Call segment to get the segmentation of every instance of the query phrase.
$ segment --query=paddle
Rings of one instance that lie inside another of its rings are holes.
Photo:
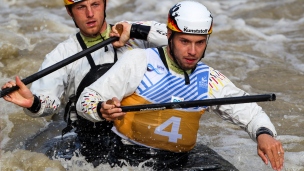
[[[199,100],[193,101],[175,102],[169,103],[149,104],[142,105],[126,106],[121,106],[122,112],[140,111],[159,110],[171,109],[178,108],[201,107],[205,106],[224,105],[230,104],[249,103],[256,102],[271,101],[275,101],[276,99],[276,95],[274,94],[261,94],[259,95],[251,95],[235,97],[231,97],[214,99]]]
[[[93,52],[115,41],[119,40],[119,37],[112,37],[108,39],[95,45],[65,59],[57,63],[38,72],[21,80],[25,85],[29,84],[53,72],[77,60],[87,55],[88,54]],[[14,91],[18,90],[20,88],[17,86],[13,86],[15,87],[7,88],[6,88],[0,91],[1,97],[1,98],[9,94]],[[120,34],[122,33],[123,27],[121,24],[117,24],[116,27]]]

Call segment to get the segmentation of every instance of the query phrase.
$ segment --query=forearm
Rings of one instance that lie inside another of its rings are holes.
[[[98,104],[102,101],[101,99],[101,95],[100,95],[96,92],[95,92],[90,89],[85,89],[81,95],[77,103],[77,113],[82,117],[90,121],[95,122],[103,121],[104,120],[98,110],[100,110],[100,104],[98,108]]]
[[[239,126],[245,130],[250,136],[252,140],[256,141],[256,135],[258,130],[263,127],[269,129],[273,135],[274,136],[276,136],[276,132],[274,127],[269,118],[266,114],[262,109],[262,108],[255,103],[246,103],[242,104],[234,104],[228,105],[214,106],[212,107],[214,112],[218,114],[224,119],[229,121]],[[231,94],[228,96],[224,96],[227,97],[231,97],[247,95],[246,93],[239,89],[239,93]]]
[[[151,27],[149,26],[138,24],[133,24],[131,25],[130,34],[130,38],[140,39],[141,40],[146,40],[148,39],[148,35],[150,31]]]
[[[24,108],[24,112],[29,116],[34,117],[42,117],[51,115],[57,112],[58,108],[60,104],[60,102],[59,100],[55,100],[49,96],[45,97],[46,96],[38,96],[34,95],[34,102],[30,108]]]
[[[61,103],[60,99],[64,91],[67,80],[67,73],[69,73],[66,68],[62,68],[55,71],[46,76],[41,78],[34,82],[32,84],[30,89],[33,95],[36,96],[34,102],[31,107],[23,109],[26,114],[32,117],[39,117],[48,116],[56,113]],[[58,45],[58,47],[51,52],[52,53],[47,54],[39,70],[40,71],[54,65],[60,61],[64,59],[62,54],[63,54],[65,47]]]
[[[163,46],[168,44],[167,31],[167,29],[166,24],[154,22],[152,26],[147,39],[148,41],[149,42],[157,46]]]
[[[274,126],[270,120],[270,119],[265,112],[260,109],[259,111],[247,126],[247,128],[246,129],[252,140],[255,141],[257,140],[257,136],[261,135],[262,134],[267,134],[273,136],[271,137],[276,137],[277,135],[277,133]]]
[[[252,140],[256,141],[256,137],[257,131],[261,128],[266,128],[276,137],[276,132],[274,127],[269,118],[259,105],[258,107],[257,103],[244,103],[242,104],[234,104],[228,105],[212,106],[211,108],[215,113],[219,115],[225,120],[227,120],[239,126],[243,129],[248,132]],[[232,97],[250,95],[242,90],[238,88],[227,78],[222,74],[216,71],[212,70],[212,74],[210,76],[213,80],[217,80],[214,82],[209,82],[213,88],[209,87],[209,98],[217,98]],[[217,83],[221,82],[221,84],[214,84]]]
[[[230,105],[214,106],[212,107],[214,112],[219,115],[225,120],[227,120],[238,126],[242,128],[248,133],[252,140],[256,141],[257,135],[257,131],[261,128],[267,128],[269,131],[270,129],[269,134],[271,134],[275,137],[277,134],[275,129],[269,118],[263,110],[255,103],[248,103],[244,104],[238,104]],[[269,132],[262,132],[264,133],[268,133]]]
[[[167,36],[166,38],[167,33],[167,29],[165,24],[156,22],[154,21],[143,21],[141,22],[130,22],[130,24],[132,24],[130,31],[130,38],[136,38],[134,39],[144,40],[151,44],[152,45],[147,45],[147,47],[155,47],[165,45],[167,45]]]
[[[77,113],[83,117],[91,121],[96,122],[103,120],[98,111],[98,103],[102,101],[106,101],[115,97],[119,100],[121,100],[125,97],[134,93],[137,87],[142,79],[147,67],[147,60],[145,56],[145,50],[139,49],[126,52],[123,57],[119,60],[117,62],[112,68],[96,81],[89,86],[84,89],[79,98],[76,105]]]

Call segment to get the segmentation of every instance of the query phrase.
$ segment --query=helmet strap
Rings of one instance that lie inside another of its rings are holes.
[[[173,38],[175,33],[173,30],[172,33],[169,38],[168,40],[168,44],[170,49],[170,52],[169,52],[177,66],[184,72],[185,81],[185,85],[189,85],[190,83],[190,79],[188,73],[181,67],[177,61],[173,51],[172,45],[174,45],[172,39],[173,41]]]
[[[104,21],[106,17],[106,4],[107,0],[104,0]]]
[[[207,40],[205,49],[201,58],[201,59],[205,57],[205,54],[209,40],[209,39],[211,35],[209,33]]]
[[[101,26],[103,26],[106,20],[106,0],[104,0],[104,18],[102,23]],[[101,36],[103,40],[105,39]]]

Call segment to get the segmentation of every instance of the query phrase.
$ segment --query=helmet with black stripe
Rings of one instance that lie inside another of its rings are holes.
[[[179,65],[176,59],[173,49],[174,44],[172,40],[175,34],[176,33],[191,34],[204,35],[208,35],[207,42],[208,42],[209,37],[212,32],[213,18],[209,10],[202,4],[198,2],[194,1],[186,0],[188,1],[183,1],[176,4],[170,9],[168,15],[167,26],[172,32],[168,39],[168,45],[170,49],[170,54],[177,65],[183,70],[185,77],[185,84],[190,84],[190,80],[188,75],[186,71]],[[206,46],[201,58],[204,58],[205,53],[207,46],[206,42]]]
[[[194,34],[211,34],[212,30],[213,18],[209,10],[202,4],[198,2],[194,1],[182,1],[173,6],[169,11],[167,24],[168,28],[175,32]]]

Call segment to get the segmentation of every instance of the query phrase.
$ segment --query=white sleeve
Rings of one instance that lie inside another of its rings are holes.
[[[68,74],[67,67],[63,67],[51,73],[44,77],[43,77],[32,83],[30,90],[39,98],[41,102],[41,106],[40,110],[36,113],[32,113],[32,112],[24,108],[24,113],[32,117],[39,117],[48,116],[54,114],[58,109],[61,103],[60,99],[62,95],[67,84]],[[39,70],[40,71],[49,67],[63,60],[64,56],[68,56],[67,51],[72,50],[66,47],[61,42],[51,53],[47,54]]]
[[[135,43],[130,43],[136,45],[140,48],[149,48],[167,45],[168,41],[167,36],[167,28],[166,24],[161,23],[154,21],[125,21],[131,24],[139,24],[149,26],[151,27],[147,38],[147,41],[136,39],[130,39],[131,42],[134,41]]]
[[[265,127],[272,131],[273,135],[277,137],[277,134],[274,126],[267,115],[257,103],[245,103],[241,104],[235,104],[227,105],[211,106],[210,109],[220,116],[220,117],[233,123],[239,126],[247,132],[253,141],[256,141],[256,131],[261,127]],[[209,90],[209,94],[210,98],[217,98],[232,97],[250,95],[242,90],[238,88],[226,77],[218,71],[214,70],[215,69],[210,68],[210,79]]]
[[[146,50],[142,49],[135,49],[126,52],[116,64],[100,78],[88,87],[84,89],[79,98],[76,105],[77,113],[81,116],[93,122],[97,122],[102,120],[97,113],[97,105],[99,101],[106,101],[116,96],[120,101],[125,97],[130,95],[134,93],[143,78],[146,71],[147,63]]]
[[[149,42],[157,46],[163,46],[168,44],[167,31],[167,29],[166,24],[156,22],[152,22],[151,29],[148,35],[148,39],[147,37],[148,42]]]

